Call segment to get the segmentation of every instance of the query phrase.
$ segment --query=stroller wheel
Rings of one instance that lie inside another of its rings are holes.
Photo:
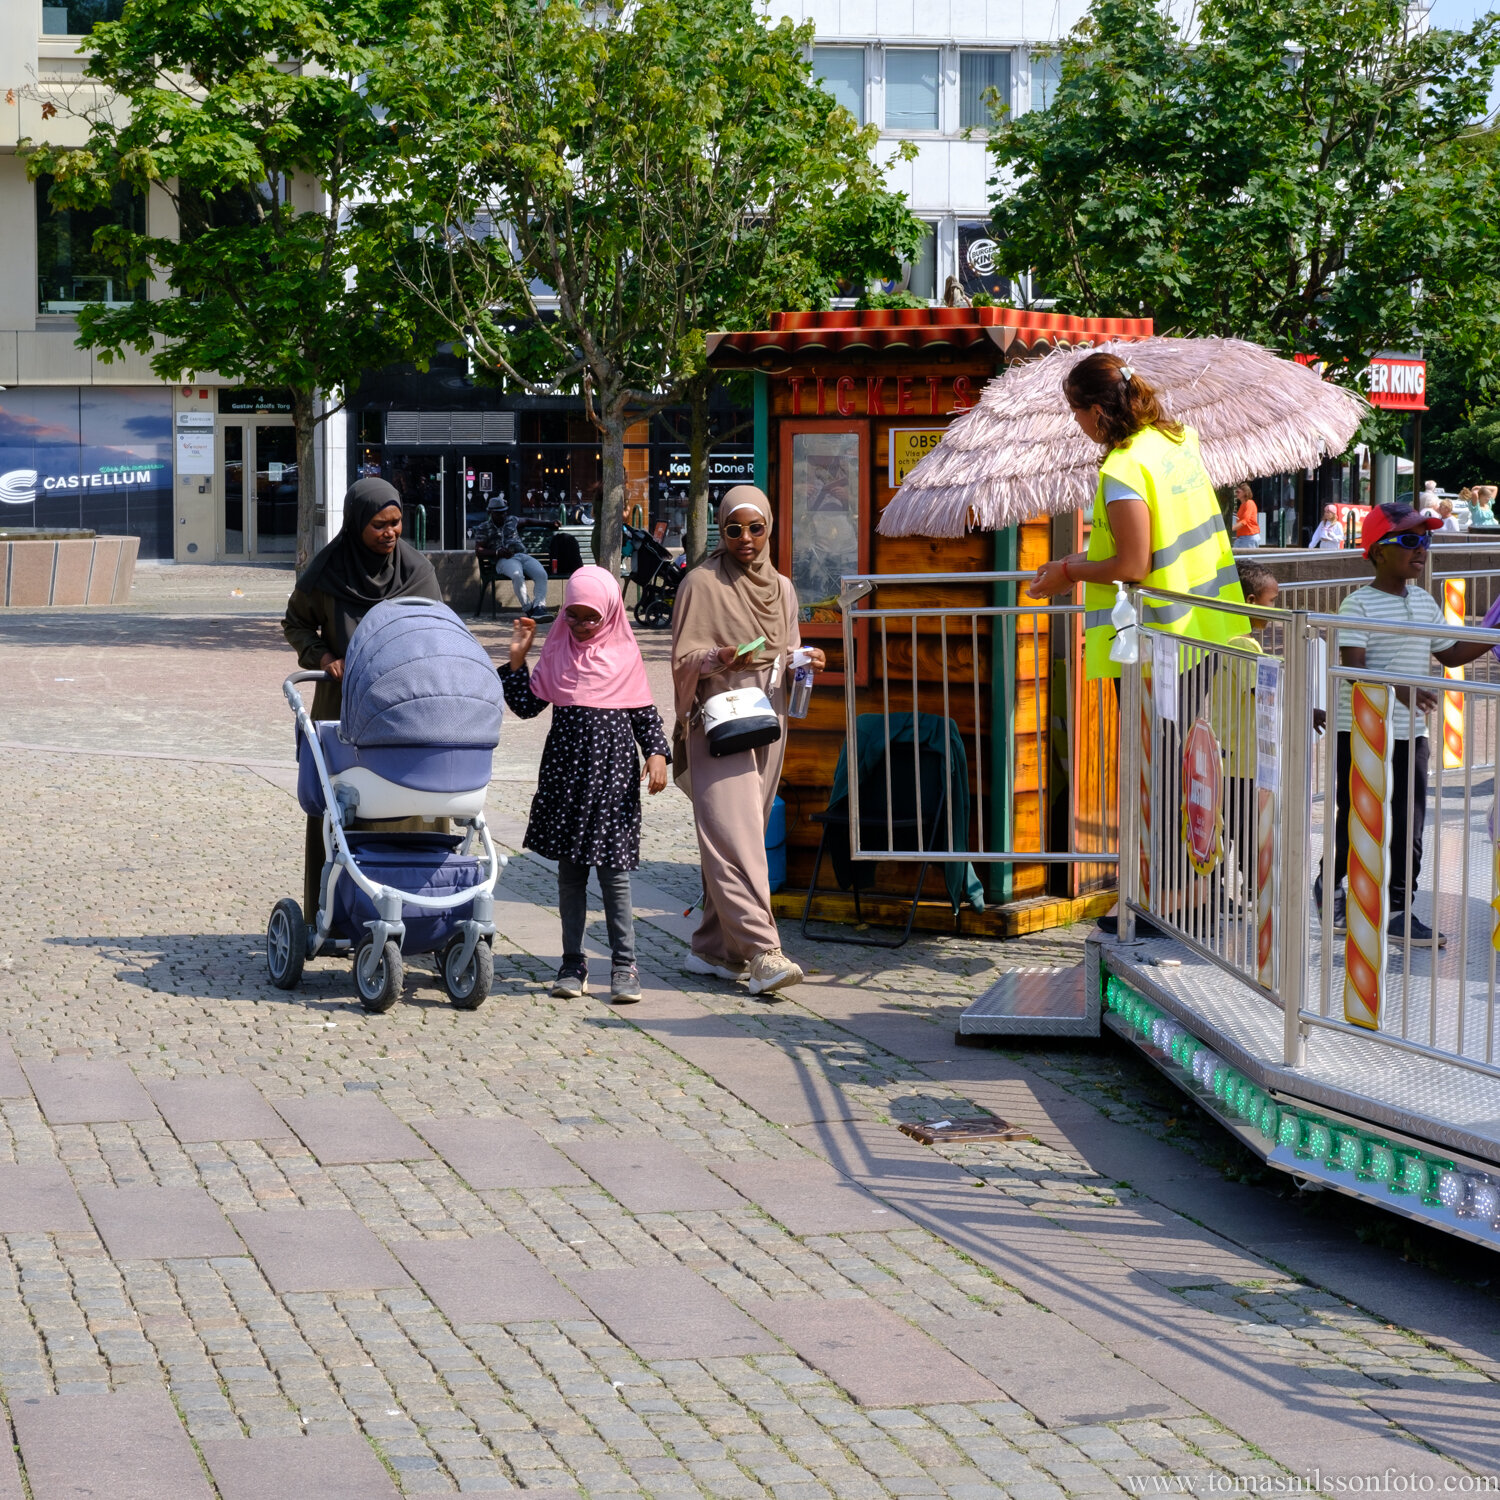
[[[462,1010],[476,1010],[483,1004],[491,989],[493,978],[493,957],[489,942],[482,940],[478,942],[468,964],[460,973],[457,968],[463,945],[463,937],[456,937],[443,953],[442,971],[445,986],[455,1008]]]
[[[401,996],[404,979],[404,973],[400,949],[394,941],[387,941],[382,955],[376,963],[372,974],[366,980],[362,962],[371,946],[371,940],[368,936],[353,949],[353,964],[355,983],[364,1009],[371,1013],[384,1013],[391,1009]]]
[[[308,934],[300,903],[292,898],[283,898],[274,907],[268,922],[266,941],[266,954],[269,976],[274,986],[285,990],[295,988],[300,981],[307,953]]]
[[[670,607],[661,596],[652,596],[637,613],[638,620],[649,628],[656,628],[670,621]]]

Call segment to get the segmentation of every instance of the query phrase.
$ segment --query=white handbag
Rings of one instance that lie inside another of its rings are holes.
[[[704,700],[701,707],[702,723],[710,756],[721,757],[753,749],[779,740],[781,733],[780,721],[768,695],[760,689],[752,686],[719,693]]]

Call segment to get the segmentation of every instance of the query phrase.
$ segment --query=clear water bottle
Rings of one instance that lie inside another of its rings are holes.
[[[807,648],[796,648],[789,654],[789,665],[792,670],[792,679],[789,687],[787,711],[789,718],[805,718],[809,709],[814,677],[811,661],[811,650]]]
[[[1117,596],[1111,612],[1111,622],[1116,633],[1109,651],[1109,660],[1121,664],[1133,664],[1138,660],[1139,644],[1136,615],[1123,583],[1117,583]]]

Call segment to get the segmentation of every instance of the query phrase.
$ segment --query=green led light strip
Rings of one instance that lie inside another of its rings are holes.
[[[1113,974],[1105,983],[1104,1005],[1186,1076],[1195,1092],[1211,1095],[1223,1113],[1240,1118],[1266,1141],[1268,1155],[1279,1147],[1306,1161],[1319,1163],[1329,1174],[1348,1174],[1361,1183],[1383,1185],[1391,1194],[1419,1199],[1424,1205],[1447,1208],[1459,1216],[1500,1229],[1500,1184],[1486,1174],[1466,1171],[1447,1160],[1325,1118],[1305,1108],[1280,1105],[1174,1020]]]

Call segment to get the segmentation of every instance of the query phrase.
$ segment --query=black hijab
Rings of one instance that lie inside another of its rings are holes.
[[[334,600],[334,639],[326,644],[339,658],[344,655],[355,626],[374,605],[388,599],[413,596],[442,600],[432,563],[403,539],[398,539],[395,551],[385,557],[366,548],[362,540],[364,529],[381,510],[401,503],[398,491],[385,479],[369,477],[356,481],[344,497],[342,526],[338,535],[313,558],[297,585],[300,589],[324,592]]]

